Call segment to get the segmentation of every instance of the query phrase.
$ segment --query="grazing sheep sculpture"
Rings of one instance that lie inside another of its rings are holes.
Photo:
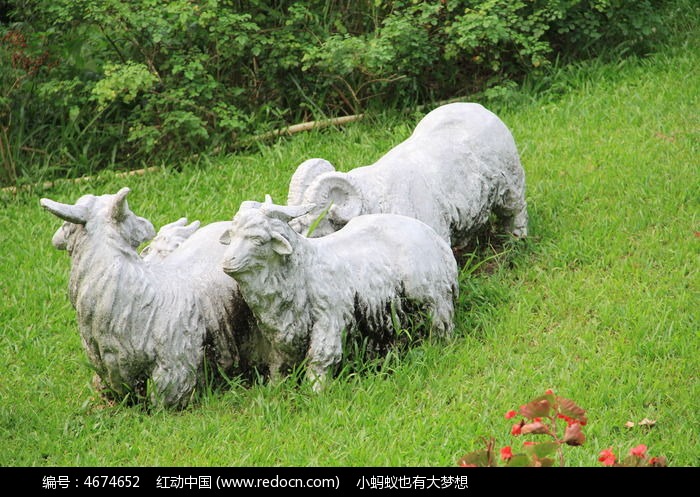
[[[152,250],[146,261],[136,251],[140,244],[153,238],[155,230],[149,221],[134,214],[127,205],[128,188],[122,188],[118,193],[99,196],[85,195],[73,206],[42,198],[43,207],[65,221],[51,240],[56,248],[67,250],[72,260],[69,288],[70,299],[76,311],[80,334],[89,360],[96,372],[95,385],[103,394],[118,400],[133,396],[147,395],[153,404],[182,409],[188,404],[197,386],[202,385],[205,374],[232,373],[240,360],[239,351],[247,337],[249,312],[241,298],[236,283],[221,271],[220,261],[224,251],[218,239],[231,222],[213,223],[197,230],[198,222],[186,227],[186,218],[163,228],[160,233],[160,250]],[[146,393],[146,386],[149,381],[153,384]]]
[[[427,223],[456,250],[468,244],[476,233],[495,216],[506,231],[518,237],[526,237],[528,220],[525,197],[525,177],[514,140],[509,130],[497,116],[477,103],[452,103],[437,108],[426,115],[418,124],[410,137],[395,147],[373,164],[343,172],[336,172],[333,166],[323,159],[310,159],[299,165],[290,182],[287,205],[315,204],[316,208],[295,223],[294,229],[305,234],[316,219],[322,219],[310,236],[324,236],[340,228],[355,216],[372,213],[394,213],[413,217]]]
[[[392,319],[399,312],[409,317],[430,316],[430,331],[438,335],[449,335],[453,329],[454,301],[458,295],[457,265],[449,246],[426,224],[409,217],[385,214],[361,216],[353,219],[342,229],[323,238],[307,239],[290,228],[289,221],[307,212],[312,206],[275,206],[268,197],[265,203],[257,206],[243,205],[234,218],[230,228],[221,238],[221,243],[229,246],[223,257],[223,271],[237,280],[242,295],[257,322],[257,327],[267,343],[267,364],[272,379],[307,360],[307,374],[315,389],[321,388],[330,369],[342,360],[342,332],[380,341],[395,334]]]

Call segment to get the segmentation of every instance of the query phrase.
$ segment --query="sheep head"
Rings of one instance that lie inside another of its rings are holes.
[[[156,261],[163,260],[195,232],[200,226],[200,221],[195,221],[187,225],[187,218],[183,217],[172,223],[162,226],[155,238],[141,251],[141,256],[144,261]]]
[[[294,206],[281,206],[273,204],[271,199],[268,195],[265,203],[244,202],[238,212],[234,217],[230,227],[220,238],[221,243],[228,246],[223,259],[223,269],[226,274],[232,275],[237,274],[267,265],[272,258],[288,256],[294,251],[293,244],[293,237],[298,236],[289,226],[287,222],[307,213],[314,205]]]
[[[57,249],[72,251],[72,243],[77,232],[96,233],[109,228],[118,233],[132,248],[136,248],[142,243],[153,238],[155,234],[155,230],[152,224],[144,218],[137,216],[129,209],[126,198],[131,189],[125,187],[115,194],[107,194],[99,196],[87,195],[82,197],[74,204],[63,204],[43,197],[40,202],[41,206],[64,221],[64,225],[53,235],[52,242]]]

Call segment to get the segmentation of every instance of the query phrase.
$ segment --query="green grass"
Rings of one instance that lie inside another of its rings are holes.
[[[74,312],[67,298],[68,256],[51,248],[50,240],[60,221],[39,209],[39,196],[72,203],[82,194],[115,192],[124,185],[131,186],[130,208],[159,226],[184,215],[204,223],[231,218],[243,199],[262,200],[266,192],[282,203],[290,176],[299,162],[311,157],[325,157],[343,170],[369,163],[409,135],[419,115],[376,118],[337,129],[297,135],[247,154],[200,161],[182,173],[169,169],[126,180],[107,173],[88,183],[63,183],[45,191],[0,194],[0,465],[5,466],[383,466],[453,466],[463,453],[483,447],[482,437],[495,436],[497,444],[519,446],[502,414],[550,388],[588,409],[587,444],[565,450],[567,465],[596,467],[598,451],[609,447],[621,454],[640,443],[647,444],[652,455],[666,455],[671,466],[699,466],[699,389],[700,173],[700,38],[695,28],[681,41],[646,59],[630,59],[613,65],[594,62],[557,70],[551,92],[513,94],[511,100],[489,103],[513,131],[527,175],[532,237],[489,262],[487,271],[463,272],[457,318],[457,336],[450,343],[425,343],[389,361],[383,373],[344,374],[319,396],[291,381],[278,385],[233,386],[227,391],[210,393],[184,412],[146,412],[138,408],[104,406],[90,388],[91,373],[78,336]],[[625,428],[626,421],[656,420],[653,429]]]

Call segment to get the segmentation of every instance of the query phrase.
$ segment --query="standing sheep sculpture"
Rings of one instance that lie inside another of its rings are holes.
[[[341,361],[343,334],[381,339],[396,333],[392,319],[399,312],[409,317],[429,316],[430,332],[439,335],[449,335],[453,329],[454,302],[458,293],[457,266],[449,246],[426,224],[409,217],[385,214],[360,216],[351,220],[344,228],[323,238],[308,239],[293,230],[288,222],[308,212],[312,206],[277,206],[269,198],[259,206],[243,205],[233,219],[231,227],[221,238],[221,243],[229,246],[223,257],[223,271],[237,281],[242,295],[257,322],[257,327],[267,344],[266,363],[273,378],[307,360],[307,375],[316,390],[321,388],[330,370]]]
[[[42,207],[65,221],[51,240],[55,248],[67,251],[72,260],[69,287],[70,300],[76,310],[80,335],[89,360],[95,370],[95,386],[104,394],[117,400],[147,395],[154,405],[183,409],[188,404],[196,388],[202,385],[205,374],[233,373],[240,359],[239,352],[248,335],[247,320],[250,314],[240,296],[236,282],[221,272],[220,263],[223,252],[219,239],[230,222],[213,223],[198,230],[198,222],[187,226],[184,218],[163,228],[155,245],[164,251],[153,251],[142,258],[136,250],[140,244],[153,238],[155,232],[152,223],[129,210],[126,199],[130,188],[122,188],[118,193],[98,196],[84,195],[73,205],[42,199]]]
[[[324,236],[342,227],[355,216],[372,213],[393,213],[413,217],[427,223],[455,249],[463,248],[494,216],[506,231],[518,237],[526,237],[528,220],[525,197],[525,177],[513,137],[503,122],[493,113],[476,103],[452,103],[437,108],[426,115],[418,124],[410,137],[392,149],[373,164],[353,169],[348,172],[337,172],[330,163],[322,159],[310,159],[299,165],[290,182],[287,205],[315,204],[316,208],[295,223],[295,230],[306,234],[312,224],[321,219],[310,236]]]

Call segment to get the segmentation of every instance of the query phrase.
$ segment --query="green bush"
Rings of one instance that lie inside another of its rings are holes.
[[[621,52],[645,46],[661,23],[660,0],[523,0],[359,1],[319,0],[297,2],[209,0],[9,0],[9,13],[0,26],[0,149],[4,165],[0,179],[4,185],[45,176],[76,175],[111,166],[130,167],[212,149],[230,149],[240,143],[241,138],[296,121],[360,112],[372,107],[403,108],[410,104],[466,95],[521,78],[559,58],[584,57],[614,46]]]

